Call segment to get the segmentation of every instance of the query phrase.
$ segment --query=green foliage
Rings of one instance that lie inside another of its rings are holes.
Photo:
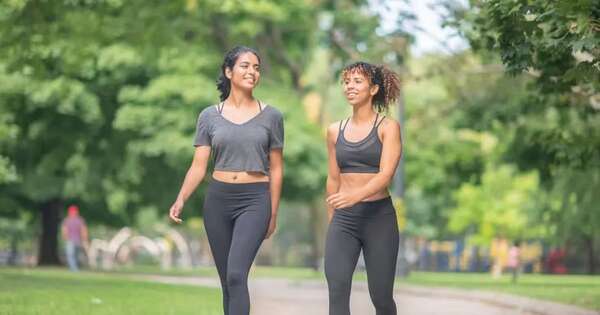
[[[597,193],[597,189],[600,185],[600,172],[598,168],[575,170],[565,167],[559,167],[553,171],[554,185],[548,194],[544,211],[538,211],[535,216],[542,224],[546,238],[556,244],[561,244],[565,239],[577,244],[583,244],[592,240],[599,227],[600,213],[597,208],[600,203],[600,197]]]
[[[507,165],[493,167],[489,166],[483,174],[479,185],[468,183],[463,184],[456,192],[457,205],[450,215],[449,227],[452,232],[470,232],[469,240],[478,245],[488,246],[493,238],[501,235],[511,239],[520,239],[535,236],[533,227],[534,221],[526,215],[532,211],[536,205],[536,196],[539,181],[535,172],[527,174],[518,174],[514,167]]]
[[[541,91],[545,93],[569,93],[575,85],[585,89],[588,96],[600,92],[600,51],[596,48],[600,47],[600,6],[597,1],[591,0],[559,1],[529,0],[507,1],[486,1],[472,0],[469,9],[462,10],[451,23],[459,27],[475,47],[498,51],[509,72],[515,74],[530,70],[540,72],[537,81]]]
[[[485,110],[484,121],[490,121],[482,128],[500,130],[505,134],[503,159],[518,166],[524,170],[537,170],[548,201],[546,205],[537,210],[538,222],[545,227],[547,239],[558,242],[573,241],[577,248],[586,247],[588,271],[593,271],[594,261],[594,249],[598,243],[600,220],[597,215],[597,201],[592,196],[600,187],[595,179],[595,171],[600,165],[600,128],[598,99],[600,92],[600,8],[598,1],[588,0],[564,1],[523,0],[469,1],[469,8],[452,5],[452,1],[445,2],[452,11],[448,23],[462,32],[479,54],[486,56],[497,54],[510,74],[528,74],[530,83],[525,94],[497,110],[488,111],[489,105],[476,103],[467,110],[467,121],[476,119]]]
[[[501,103],[511,97],[501,93],[489,93],[502,83],[498,78],[502,76],[498,73],[482,71],[485,66],[480,59],[468,53],[464,54],[450,57],[436,56],[428,56],[412,61],[409,65],[416,80],[407,83],[404,88],[406,103],[406,116],[404,134],[406,180],[408,184],[406,194],[407,216],[407,232],[412,235],[418,235],[430,238],[446,238],[455,234],[447,229],[447,221],[455,204],[454,193],[464,182],[478,183],[484,170],[484,165],[490,160],[497,160],[503,145],[498,145],[499,139],[489,132],[478,132],[479,126],[483,124],[481,117],[470,117],[468,109],[481,106],[480,112],[487,112],[490,105]]]

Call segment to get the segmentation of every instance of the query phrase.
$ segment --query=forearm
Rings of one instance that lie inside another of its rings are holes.
[[[192,165],[186,174],[181,188],[177,197],[178,200],[185,202],[190,196],[197,187],[204,177],[206,172],[205,168],[198,167],[194,167],[194,165]]]
[[[270,184],[271,206],[271,215],[274,219],[277,216],[281,193],[283,176],[283,167],[277,167],[270,170]]]
[[[326,188],[326,197],[327,197],[338,192],[339,190],[340,184],[339,179],[336,179],[330,176],[327,177]],[[327,208],[328,222],[330,222],[333,216],[335,209],[328,202],[327,204]]]

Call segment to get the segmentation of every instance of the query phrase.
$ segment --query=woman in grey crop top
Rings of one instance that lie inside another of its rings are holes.
[[[238,46],[229,51],[225,56],[217,86],[221,93],[221,102],[206,108],[199,115],[194,139],[195,153],[193,161],[176,200],[170,210],[170,217],[176,222],[181,222],[179,216],[185,202],[204,177],[211,152],[214,162],[214,170],[204,200],[203,212],[205,228],[220,279],[223,293],[223,307],[225,315],[247,315],[251,312],[247,281],[249,269],[263,240],[274,233],[282,183],[283,169],[282,154],[284,135],[282,114],[275,108],[255,99],[252,93],[260,78],[260,59],[256,51],[248,47]]]
[[[330,125],[327,135],[328,157],[327,199],[329,224],[326,241],[325,256],[325,270],[329,291],[329,315],[350,315],[349,301],[352,277],[361,249],[365,260],[370,295],[378,315],[396,315],[396,307],[393,297],[393,289],[399,240],[399,235],[395,210],[388,192],[388,187],[393,177],[401,156],[400,126],[397,122],[380,114],[385,111],[399,96],[399,81],[397,75],[385,67],[362,62],[358,62],[343,68],[342,81],[345,97],[353,109],[351,117]]]

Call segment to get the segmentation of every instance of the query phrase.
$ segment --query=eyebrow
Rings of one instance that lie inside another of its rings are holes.
[[[249,65],[252,63],[249,61],[244,61],[240,62],[240,65]],[[256,64],[252,64],[252,66],[260,66],[260,64],[258,63],[254,63]]]

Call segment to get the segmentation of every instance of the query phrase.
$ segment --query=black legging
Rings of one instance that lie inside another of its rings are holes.
[[[391,199],[387,197],[376,201],[361,202],[350,208],[336,210],[328,229],[325,253],[325,272],[329,289],[329,315],[350,315],[350,295],[353,275],[361,249],[363,250],[367,273],[369,292],[377,315],[396,315],[396,307],[393,297],[393,289],[399,241],[399,235],[396,216]]]
[[[225,183],[212,179],[206,193],[204,205],[204,222],[210,246],[221,282],[223,294],[223,306],[225,315],[248,315],[250,311],[250,303],[247,282],[249,269],[266,234],[271,216],[271,209],[269,183],[263,182],[258,183],[236,184]]]

